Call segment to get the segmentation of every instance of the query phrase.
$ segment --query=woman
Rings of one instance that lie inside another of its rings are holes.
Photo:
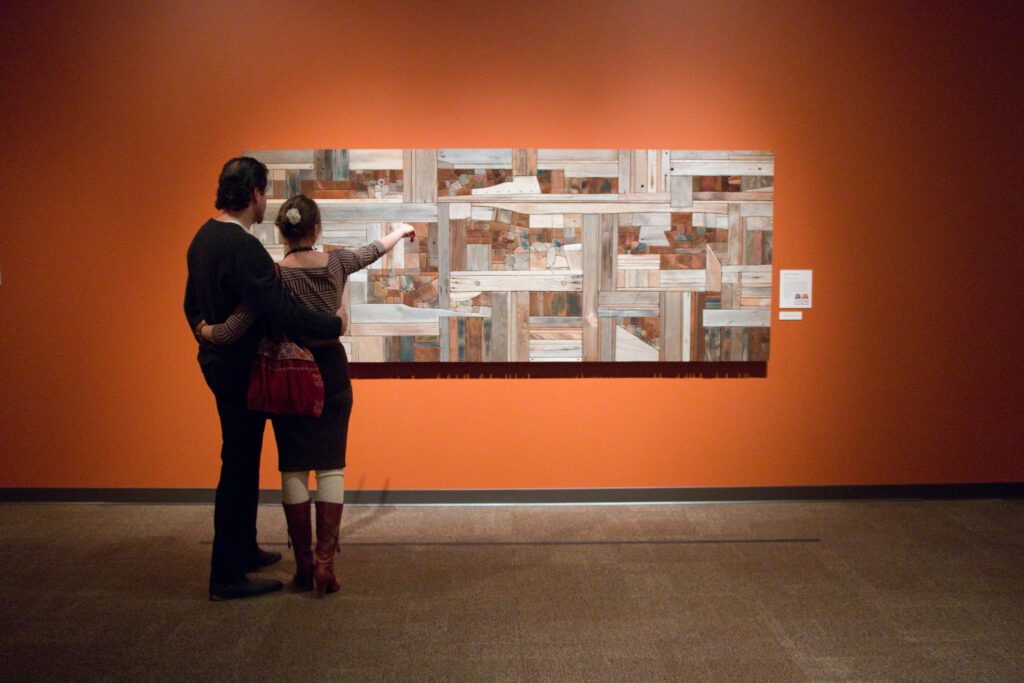
[[[295,585],[303,591],[316,587],[319,596],[339,590],[340,586],[333,569],[343,505],[345,460],[348,424],[353,401],[345,350],[339,339],[303,340],[312,352],[323,377],[325,402],[320,418],[297,416],[273,416],[272,420],[279,453],[279,469],[282,474],[283,505],[296,563]],[[342,294],[349,275],[371,264],[393,248],[404,237],[415,238],[413,226],[404,223],[381,239],[353,250],[341,249],[323,253],[312,249],[321,232],[320,209],[313,200],[298,194],[283,203],[275,222],[287,245],[286,256],[279,262],[282,285],[307,307],[343,316],[341,309]],[[243,333],[256,319],[255,311],[244,302],[223,324],[199,326],[202,336],[215,343],[229,343]],[[308,482],[310,470],[316,471],[317,485],[315,554],[312,545],[310,494]]]

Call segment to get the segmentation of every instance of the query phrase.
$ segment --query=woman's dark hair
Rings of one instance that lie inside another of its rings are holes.
[[[251,157],[237,157],[226,162],[220,175],[215,207],[219,210],[234,211],[241,211],[249,206],[254,190],[266,191],[268,179],[268,171],[266,166],[261,162]]]
[[[286,240],[294,242],[304,239],[311,235],[321,223],[321,214],[317,203],[304,195],[300,194],[287,199],[282,205],[275,222],[282,235]]]

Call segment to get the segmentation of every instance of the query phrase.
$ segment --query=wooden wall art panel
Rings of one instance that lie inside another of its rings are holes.
[[[392,222],[412,223],[420,239],[400,243],[391,253],[351,278],[345,297],[351,324],[342,340],[352,362],[610,362],[767,361],[772,283],[773,153],[762,151],[488,149],[426,149],[390,150],[321,149],[245,152],[267,164],[272,180],[266,220],[253,230],[275,259],[283,257],[283,244],[272,222],[284,198],[300,192],[315,199],[322,209],[324,249],[356,247],[387,233]]]

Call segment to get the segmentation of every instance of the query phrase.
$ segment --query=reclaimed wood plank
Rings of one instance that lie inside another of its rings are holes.
[[[740,212],[740,206],[736,204],[730,204],[728,208],[728,254],[727,261],[729,265],[738,265],[742,264],[743,233]]]
[[[571,270],[558,270],[556,271],[452,271],[450,278],[450,292],[539,291],[583,291],[583,272]]]
[[[355,170],[403,170],[403,149],[348,149],[348,166],[350,171]]]
[[[351,336],[352,356],[352,362],[385,362],[385,357],[384,338],[379,336],[365,337]]]
[[[631,333],[620,325],[615,325],[615,362],[656,362],[660,360],[659,350],[648,344]]]
[[[600,271],[601,275],[599,289],[603,291],[610,291],[615,289],[618,251],[618,221],[616,216],[612,214],[605,214],[600,217],[601,223],[601,258]]]
[[[368,337],[375,336],[401,336],[434,335],[439,334],[439,322],[396,322],[394,323],[352,323],[350,327],[351,335],[355,337],[364,336]]]
[[[703,160],[774,160],[774,152],[765,150],[671,150],[670,157],[672,161]]]
[[[321,213],[321,217],[324,222],[432,222],[437,220],[438,203],[407,203],[384,201],[338,200],[318,200]],[[268,200],[266,214],[269,223],[276,218],[283,200]]]
[[[530,357],[529,342],[530,322],[530,291],[518,291],[510,294],[510,308],[514,314],[510,316],[510,325],[515,326],[515,359],[511,358],[513,347],[511,343],[509,348],[510,354],[510,360],[528,361]]]
[[[705,333],[703,325],[703,311],[706,305],[707,294],[702,292],[700,293],[693,293],[691,297],[690,320],[690,353],[689,360],[694,361],[701,361],[705,359]]]
[[[769,327],[771,310],[753,309],[738,309],[734,310],[704,310],[702,323],[705,328],[724,327]]]
[[[693,189],[693,176],[672,175],[669,177],[670,197],[670,203],[672,207],[688,208],[693,207],[694,196]]]
[[[730,160],[673,160],[670,175],[690,176],[774,176],[774,162],[769,160],[744,161]]]
[[[552,165],[563,162],[616,162],[618,157],[618,150],[608,149],[537,149],[537,155],[538,163],[543,162]]]
[[[437,149],[437,160],[450,164],[455,168],[484,169],[512,169],[512,148],[507,149]]]
[[[706,280],[705,285],[706,291],[713,292],[717,292],[721,291],[722,285],[722,266],[720,261],[714,251],[710,246],[706,246]]]
[[[618,164],[618,187],[621,193],[631,191],[632,183],[631,167],[632,155],[631,150],[617,150]]]
[[[436,202],[438,195],[437,166],[437,154],[435,149],[417,149],[413,151],[411,178],[409,172],[403,171],[405,182],[403,186],[411,183],[411,203]]]
[[[661,271],[660,276],[660,287],[664,289],[676,289],[692,291],[706,291],[707,283],[707,279],[706,270],[675,270]]]
[[[615,318],[605,317],[599,318],[599,336],[600,356],[599,360],[602,362],[614,362],[616,359],[616,332],[617,326]]]
[[[682,292],[674,291],[668,291],[661,294],[661,345],[659,357],[666,362],[682,362],[683,337],[682,328],[683,320],[682,309],[683,299]]]
[[[695,294],[691,292],[681,292],[681,347],[680,360],[685,362],[690,361],[692,353],[692,300]]]
[[[631,150],[631,159],[630,163],[631,173],[631,183],[629,191],[635,193],[645,193],[649,192],[647,185],[647,167],[648,163],[647,156],[648,152],[645,148],[644,150]]]
[[[773,205],[770,203],[760,203],[744,203],[740,204],[740,215],[744,218],[751,218],[756,217],[773,218]]]
[[[600,348],[598,306],[598,295],[601,283],[602,248],[601,217],[595,214],[586,214],[583,218],[583,301],[582,306],[583,328],[583,338],[582,345],[584,361],[600,361]]]

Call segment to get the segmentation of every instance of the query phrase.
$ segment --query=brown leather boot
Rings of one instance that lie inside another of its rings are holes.
[[[296,565],[296,572],[293,578],[295,586],[300,590],[312,590],[314,586],[313,582],[314,560],[312,545],[311,510],[311,502],[308,500],[302,503],[292,504],[283,504],[289,536],[293,548]]]
[[[340,584],[334,573],[334,557],[338,548],[338,540],[343,504],[323,502],[318,501],[316,505],[316,517],[317,539],[315,554],[315,566],[313,574],[317,592],[319,597],[323,597],[327,593],[332,593],[340,590]]]

